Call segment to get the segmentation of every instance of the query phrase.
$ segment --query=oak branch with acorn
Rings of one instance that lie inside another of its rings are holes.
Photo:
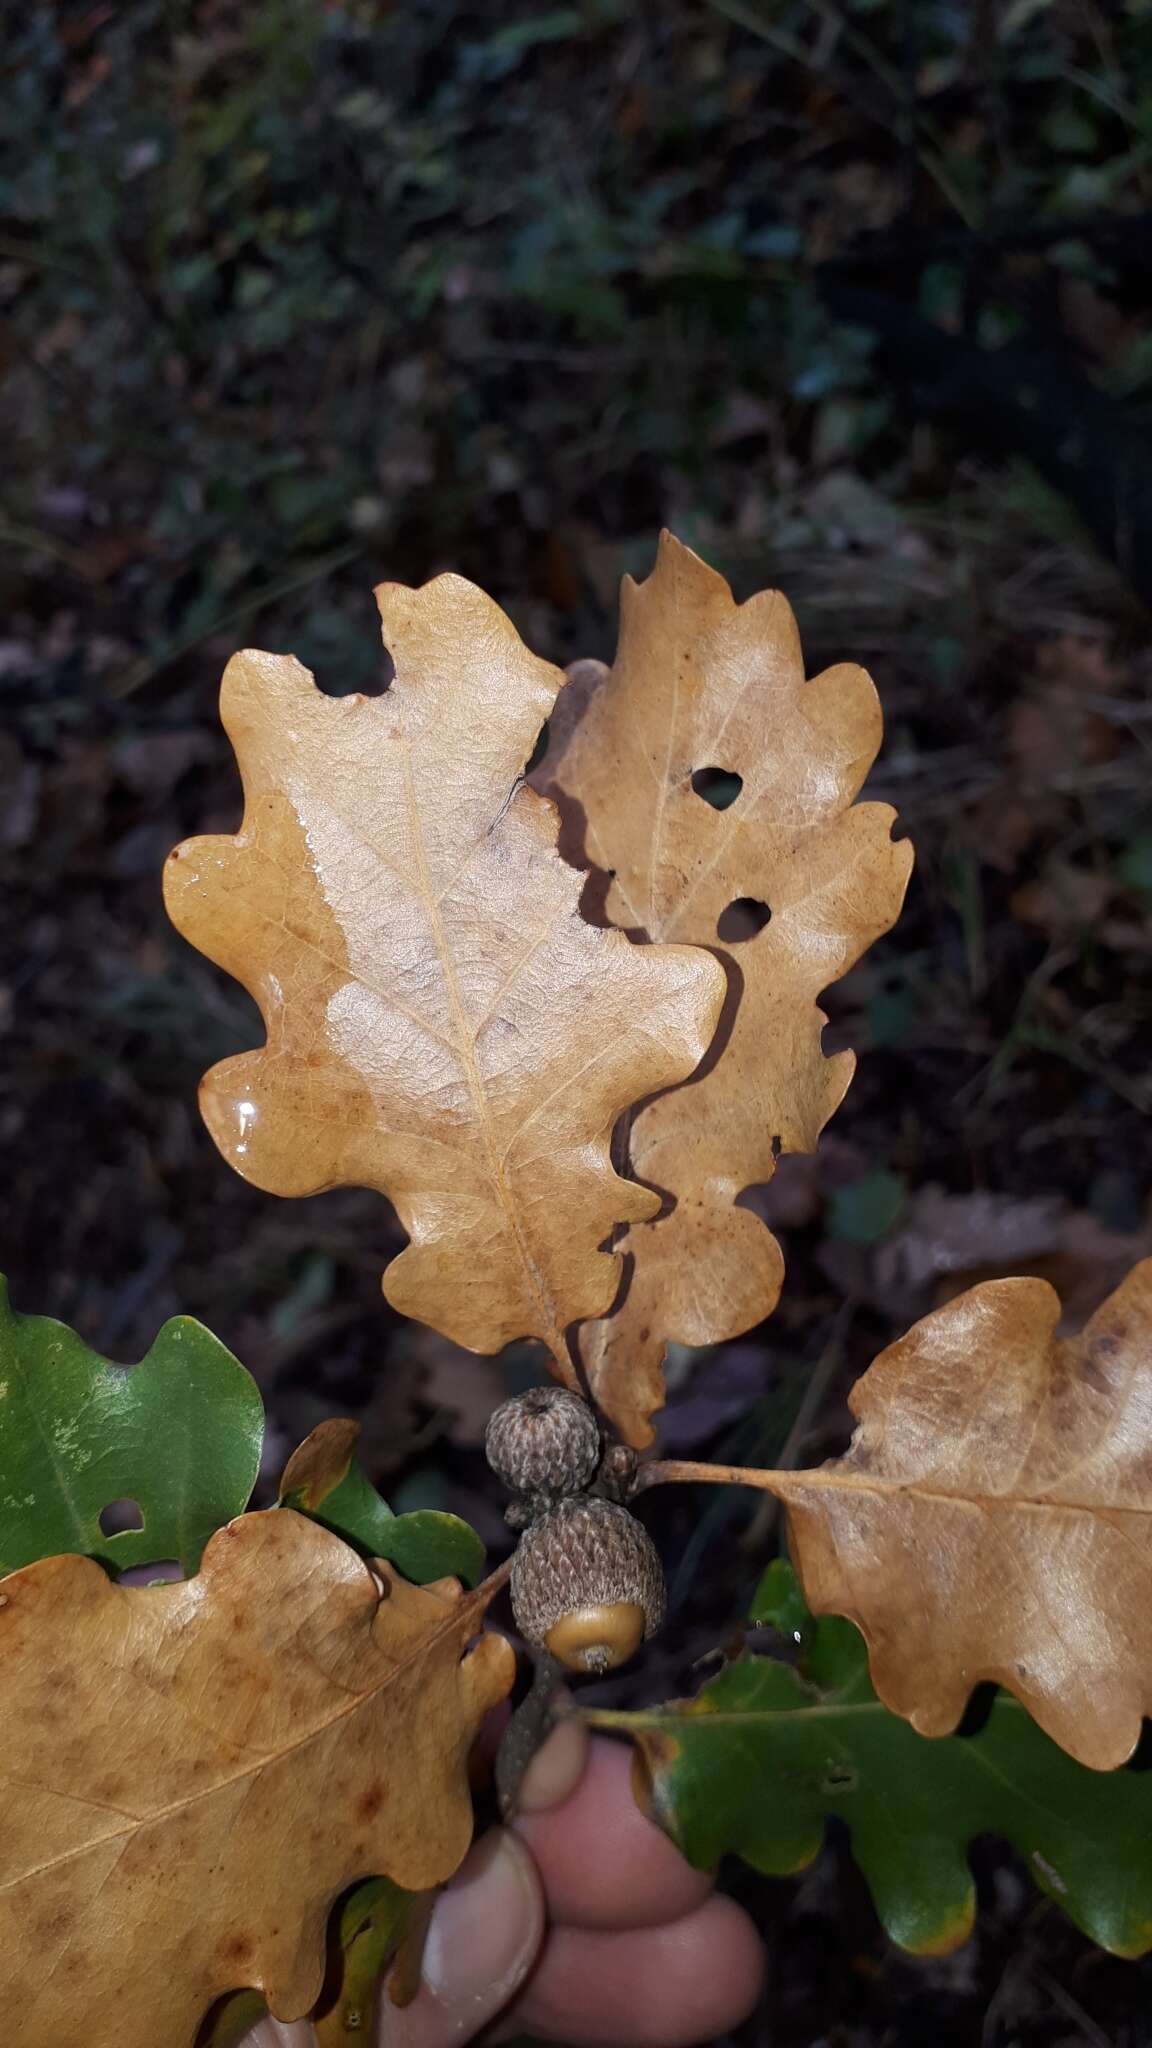
[[[828,1815],[842,1817],[893,1938],[926,1952],[962,1940],[975,1910],[964,1850],[974,1832],[999,1827],[1077,1923],[1120,1954],[1152,1946],[1152,1778],[1124,1771],[1152,1705],[1152,1261],[1138,1267],[1078,1336],[1060,1335],[1057,1297],[1032,1277],[988,1282],[959,1295],[882,1352],[854,1390],[857,1430],[845,1455],[811,1471],[763,1471],[653,1459],[667,1345],[715,1346],[770,1317],[784,1277],[781,1248],[747,1201],[785,1152],[812,1151],[853,1077],[853,1054],[824,1055],[819,997],[898,916],[913,858],[886,805],[858,800],[882,736],[873,684],[851,663],[807,680],[791,609],[772,591],[737,604],[722,578],[667,534],[650,578],[624,585],[617,660],[562,672],[529,651],[497,604],[459,576],[377,592],[395,678],[380,697],[327,697],[293,658],[248,651],[228,664],[221,706],[245,788],[240,830],[178,846],[164,880],[175,925],[257,999],[266,1041],[209,1071],[200,1098],[215,1143],[246,1180],[284,1197],[355,1184],[387,1196],[408,1240],[382,1276],[390,1304],[478,1353],[537,1339],[555,1379],[498,1407],[486,1439],[518,1539],[512,1561],[484,1577],[479,1537],[450,1514],[393,1515],[358,1462],[354,1424],[323,1422],[287,1462],[275,1508],[249,1511],[264,1419],[254,1383],[207,1331],[178,1317],[129,1373],[57,1325],[0,1308],[0,1693],[21,1742],[1,1764],[8,1820],[0,1850],[0,1999],[12,2048],[84,2039],[89,2048],[227,2048],[259,2014],[312,2018],[324,2043],[364,2032],[379,1979],[410,1988],[427,1897],[459,1867],[472,1827],[468,1756],[484,1714],[511,1690],[516,1659],[484,1617],[509,1578],[516,1626],[541,1660],[600,1675],[634,1654],[664,1618],[661,1560],[634,1509],[652,1485],[701,1480],[768,1490],[784,1504],[796,1570],[777,1559],[754,1598],[751,1622],[789,1639],[791,1662],[736,1645],[696,1699],[592,1719],[636,1744],[641,1797],[692,1860],[708,1867],[729,1851],[783,1874],[816,1854]],[[983,1725],[957,1732],[974,1686],[999,1688]],[[130,1497],[144,1526],[106,1533],[106,1507]],[[129,1582],[160,1557],[184,1570],[174,1585]]]

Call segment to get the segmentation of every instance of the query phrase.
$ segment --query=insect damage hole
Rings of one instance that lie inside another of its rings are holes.
[[[321,695],[336,699],[355,697],[366,698],[380,698],[389,692],[395,679],[395,663],[389,650],[377,643],[371,668],[357,666],[357,672],[352,679],[341,679],[338,664],[330,660],[330,650],[321,642],[315,650],[306,647],[308,658],[305,665],[311,668],[315,664],[314,680]],[[375,631],[369,641],[376,641]]]
[[[743,787],[743,779],[733,771],[714,766],[705,766],[693,772],[690,779],[692,790],[714,809],[723,810],[731,806],[741,794]]]
[[[821,1789],[825,1796],[831,1796],[856,1789],[857,1773],[850,1765],[840,1762],[834,1762],[829,1765],[824,1774],[821,1784]]]
[[[139,1531],[144,1529],[144,1516],[139,1504],[134,1498],[124,1497],[108,1503],[101,1511],[98,1518],[101,1531],[106,1537],[129,1531]]]
[[[748,941],[758,935],[771,920],[770,906],[760,900],[744,897],[732,901],[721,914],[717,924],[717,937],[726,944],[736,944]]]

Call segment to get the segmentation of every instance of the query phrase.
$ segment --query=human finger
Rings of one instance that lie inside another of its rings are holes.
[[[522,1811],[514,1826],[530,1850],[541,1875],[551,1919],[559,1924],[615,1930],[646,1927],[676,1920],[700,1905],[712,1888],[709,1875],[691,1869],[669,1839],[639,1810],[630,1785],[630,1751],[620,1744],[601,1739],[591,1741],[585,1767],[562,1802]],[[548,1744],[537,1761],[547,1763]]]
[[[524,2033],[546,2040],[581,2043],[581,2048],[697,2048],[743,2023],[754,2009],[760,1994],[764,1963],[762,1946],[748,1915],[730,1899],[714,1895],[679,1921],[624,1933],[568,1926],[554,1928],[527,1985],[500,2023],[496,2039],[506,2040]]]
[[[445,2048],[469,2040],[509,2003],[531,1970],[544,1939],[545,1913],[542,1889],[530,1854],[509,1830],[496,1827],[478,1842],[434,1907],[424,1948],[420,1989],[406,2008],[388,2006],[382,2017],[379,2048]]]

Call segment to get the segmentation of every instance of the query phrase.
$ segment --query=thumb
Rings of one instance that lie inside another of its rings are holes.
[[[514,1996],[534,1964],[545,1932],[545,1903],[534,1863],[526,1847],[509,1831],[497,1827],[477,1842],[434,1908],[425,1944],[420,1988],[414,2000],[404,2008],[386,2006],[379,2037],[390,2048],[445,2048],[471,2040]]]
[[[424,1951],[420,1991],[407,2008],[388,2007],[381,2025],[380,2048],[443,2048],[470,2040],[513,2000],[536,1963],[548,1923],[543,1889],[535,1861],[519,1835],[510,1828],[495,1828],[476,1843],[434,1909]],[[584,1724],[574,1716],[561,1719],[528,1768],[519,1790],[518,1811],[529,1815],[563,1803],[579,1782],[587,1763],[588,1739]]]

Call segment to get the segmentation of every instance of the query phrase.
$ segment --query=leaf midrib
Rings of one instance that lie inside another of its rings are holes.
[[[964,1760],[1010,1790],[1014,1800],[1062,1826],[1074,1826],[1063,1811],[1036,1798],[994,1763],[979,1745],[979,1736],[964,1738],[955,1734],[942,1738],[921,1737],[913,1727],[875,1698],[860,1702],[826,1700],[817,1704],[800,1704],[793,1708],[752,1708],[744,1712],[597,1712],[588,1717],[597,1726],[633,1735],[648,1729],[663,1733],[669,1725],[698,1724],[730,1728],[746,1736],[751,1732],[749,1724],[793,1723],[800,1730],[813,1719],[842,1719],[854,1715],[879,1715],[922,1741],[964,1742]],[[996,1707],[1035,1728],[1037,1736],[1051,1743],[1013,1693],[999,1687]],[[1070,1767],[1076,1767],[1076,1760],[1053,1747]]]
[[[439,901],[431,885],[412,768],[411,746],[406,735],[401,736],[405,794],[416,857],[418,884],[456,1023],[456,1052],[463,1066],[491,1183],[503,1212],[527,1281],[546,1327],[539,1332],[559,1361],[566,1356],[564,1338],[544,1276],[533,1257],[511,1197],[493,1139],[488,1101],[475,1055],[475,1038],[462,1000],[453,959],[444,928]]]
[[[990,1512],[1030,1510],[1086,1514],[1106,1522],[1118,1515],[1146,1517],[1152,1514],[1152,1503],[1125,1503],[1059,1498],[1052,1496],[958,1490],[932,1484],[916,1478],[889,1479],[852,1471],[851,1467],[835,1471],[818,1467],[802,1472],[766,1472],[751,1481],[787,1501],[789,1491],[848,1492],[883,1495],[913,1495],[926,1501],[966,1505]]]

